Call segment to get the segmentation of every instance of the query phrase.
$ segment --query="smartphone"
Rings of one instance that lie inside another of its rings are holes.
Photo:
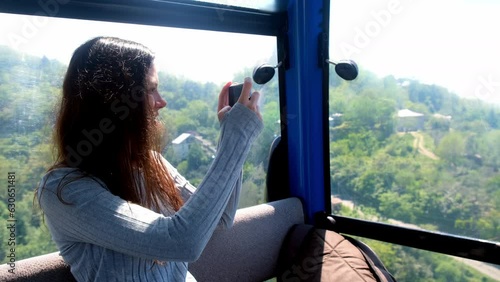
[[[229,87],[229,106],[234,106],[234,105],[238,100],[243,88],[243,83],[236,83],[238,84],[234,84]]]

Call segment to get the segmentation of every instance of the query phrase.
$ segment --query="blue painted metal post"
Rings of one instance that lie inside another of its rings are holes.
[[[322,69],[319,63],[319,37],[323,30],[323,0],[290,0],[288,10],[289,30],[288,28],[289,48],[288,56],[290,67],[286,72],[286,83],[287,97],[286,120],[288,131],[289,157],[290,187],[292,195],[303,199],[308,220],[312,220],[316,212],[325,210],[325,173],[329,173],[325,167],[324,158],[329,156],[329,152],[324,152],[323,126],[325,122],[322,97],[323,77]]]

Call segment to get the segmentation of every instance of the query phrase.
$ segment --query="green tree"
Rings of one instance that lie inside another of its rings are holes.
[[[484,164],[492,167],[495,172],[498,172],[500,165],[500,148],[499,144],[500,140],[500,130],[493,130],[485,133],[479,142],[478,146],[481,159],[484,160]]]
[[[438,155],[450,163],[454,165],[460,165],[466,152],[465,149],[465,145],[466,145],[463,134],[459,132],[451,132],[443,137],[440,143],[437,148]]]

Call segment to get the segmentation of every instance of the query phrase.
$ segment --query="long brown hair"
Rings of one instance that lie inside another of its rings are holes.
[[[55,125],[54,136],[57,155],[55,164],[48,171],[61,167],[74,167],[84,174],[101,180],[113,194],[127,200],[156,210],[165,205],[169,205],[175,210],[181,209],[182,201],[173,180],[159,156],[159,148],[157,123],[147,101],[147,93],[146,76],[153,63],[154,55],[148,48],[138,43],[111,37],[98,37],[88,41],[75,50],[71,60],[63,83],[62,98]],[[61,190],[65,185],[59,185],[58,196],[62,203]]]

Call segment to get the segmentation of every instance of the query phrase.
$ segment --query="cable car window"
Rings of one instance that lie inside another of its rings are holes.
[[[495,34],[500,21],[496,16],[500,11],[500,3],[492,1],[381,1],[350,2],[331,0],[330,60],[354,60],[359,67],[359,76],[353,81],[345,81],[335,73],[333,65],[330,70],[329,107],[331,194],[333,213],[406,226],[499,242],[500,238],[500,95],[500,39]],[[435,273],[447,268],[439,260],[446,261],[441,258],[418,263]],[[409,277],[402,279],[403,264],[408,266],[419,260],[414,257],[398,267],[398,261],[389,266],[400,279],[412,281]],[[403,253],[397,254],[396,247],[391,247],[393,257],[403,257]],[[488,277],[500,277],[498,272],[490,272]]]
[[[0,216],[5,219],[9,218],[8,200],[15,201],[16,237],[17,243],[16,260],[56,251],[49,234],[38,216],[32,216],[33,190],[52,160],[51,133],[54,120],[54,109],[59,99],[63,78],[72,53],[79,45],[96,36],[114,36],[139,42],[151,48],[156,54],[156,64],[159,71],[159,91],[169,105],[159,113],[167,130],[163,155],[194,185],[199,184],[209,166],[217,146],[219,126],[216,114],[218,93],[227,81],[242,82],[245,76],[252,76],[253,67],[263,64],[276,65],[276,37],[263,36],[103,22],[27,16],[0,13],[0,123],[0,168],[5,180],[12,173],[15,177],[15,192],[10,199],[6,192],[0,195]],[[244,168],[240,208],[265,202],[265,171],[270,144],[279,131],[279,116],[277,75],[266,85],[254,85],[254,90],[262,92],[261,110],[265,125],[264,131],[252,148]],[[5,243],[9,237],[9,229],[1,228],[0,237]],[[0,248],[2,263],[7,261],[7,248]]]

